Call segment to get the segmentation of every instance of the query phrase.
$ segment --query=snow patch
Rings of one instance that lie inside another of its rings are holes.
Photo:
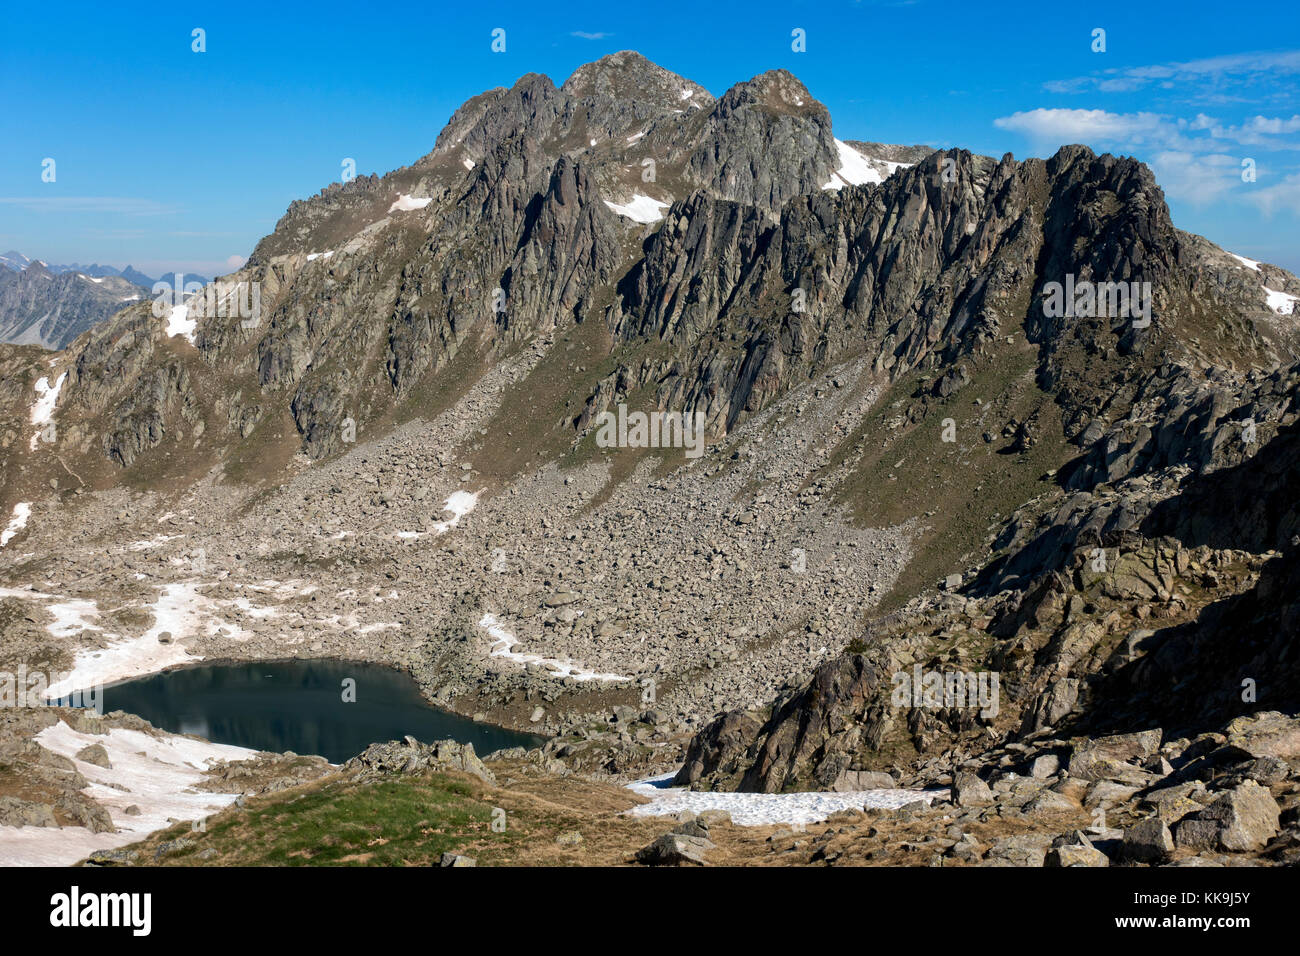
[[[475,492],[457,491],[447,498],[442,510],[452,512],[452,517],[443,521],[437,522],[433,527],[436,534],[442,534],[456,526],[462,517],[473,511],[482,492]]]
[[[173,535],[159,534],[150,539],[146,539],[133,542],[121,550],[136,552],[160,547],[171,541],[184,537],[184,535]]]
[[[498,657],[523,664],[535,664],[550,669],[552,676],[563,678],[571,678],[577,681],[630,682],[630,677],[609,673],[600,673],[585,669],[570,661],[544,657],[537,655],[520,653],[512,650],[520,641],[501,626],[499,621],[493,614],[484,614],[478,625],[485,629],[494,640],[489,650],[489,657]]]
[[[924,791],[908,789],[881,789],[836,793],[831,792],[749,793],[693,791],[686,788],[669,786],[676,771],[633,782],[626,788],[652,801],[627,810],[627,814],[638,817],[675,815],[683,811],[725,810],[730,813],[733,823],[744,826],[757,826],[775,824],[805,824],[822,822],[832,813],[843,809],[896,808],[918,800],[931,801],[937,797],[946,796],[947,791]]]
[[[91,619],[99,617],[97,602],[80,599],[66,599],[50,605],[46,609],[54,618],[53,622],[47,626],[48,633],[57,638],[67,638],[86,630],[102,632],[102,628],[92,623]]]
[[[190,344],[194,344],[197,320],[188,318],[188,305],[181,304],[173,307],[170,311],[166,331],[167,337],[173,337],[179,335],[183,336]]]
[[[426,207],[432,202],[432,198],[420,198],[414,197],[404,194],[399,194],[399,198],[390,206],[388,212],[420,210]]]
[[[1259,261],[1246,258],[1235,254],[1229,253],[1231,255],[1240,262],[1247,268],[1259,272]]]
[[[66,371],[57,378],[54,386],[50,387],[47,376],[37,381],[35,388],[37,399],[31,410],[31,423],[39,426],[48,422],[52,417],[57,399],[67,376]]]
[[[471,160],[466,158],[462,160],[462,164],[466,170],[471,170],[475,167],[475,163]]]
[[[25,588],[14,588],[0,587],[0,598],[13,598],[22,600],[35,599],[52,599],[53,596],[42,592],[34,591],[29,586]]]
[[[837,191],[847,185],[873,184],[883,182],[883,176],[872,166],[867,157],[840,140],[834,140],[839,155],[840,167],[823,188]],[[890,174],[901,164],[890,164]]]
[[[309,253],[306,258],[308,262],[321,258],[327,258],[335,253],[332,250],[321,253]]]
[[[605,200],[605,204],[617,214],[641,223],[652,223],[663,218],[664,210],[668,208],[668,204],[641,194],[635,194],[630,202],[626,204],[618,204]]]
[[[14,505],[12,518],[5,530],[0,533],[0,547],[6,546],[11,539],[25,527],[31,512],[31,502],[20,502]]]
[[[1284,315],[1290,315],[1295,314],[1295,307],[1300,298],[1294,295],[1264,287],[1264,291],[1266,295],[1268,307],[1279,314]]]
[[[196,790],[213,762],[245,760],[256,756],[256,751],[168,734],[157,736],[134,730],[113,728],[102,734],[79,733],[62,721],[38,733],[34,739],[46,748],[71,760],[89,784],[82,792],[105,807],[118,833],[94,833],[84,827],[0,827],[0,865],[68,866],[100,849],[111,849],[139,841],[148,834],[168,826],[173,820],[199,820],[232,804],[239,795]],[[106,768],[76,759],[76,754],[93,743],[105,747],[112,768]],[[139,814],[127,815],[127,807],[138,807]]]
[[[76,652],[72,671],[65,680],[51,685],[46,692],[47,699],[66,696],[75,691],[160,671],[174,666],[202,661],[202,655],[192,655],[183,647],[183,639],[202,630],[209,636],[222,635],[238,640],[247,635],[237,624],[225,622],[214,614],[214,602],[199,593],[195,582],[168,583],[151,607],[154,625],[139,637],[117,640],[102,648],[87,648]],[[93,601],[71,601],[47,608],[56,615],[56,623],[49,628],[53,636],[64,637],[83,629],[99,630],[86,619],[98,613]],[[165,632],[170,632],[170,643],[162,643],[159,638]]]
[[[30,411],[30,422],[38,428],[37,434],[33,435],[29,445],[30,449],[35,450],[40,440],[40,427],[49,423],[52,419],[58,397],[67,377],[67,373],[63,372],[57,379],[54,385],[50,387],[47,376],[40,378],[35,385],[35,390],[37,398]]]

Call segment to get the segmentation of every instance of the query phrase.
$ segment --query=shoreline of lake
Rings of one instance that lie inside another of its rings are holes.
[[[103,686],[100,703],[105,712],[120,710],[135,714],[167,732],[198,736],[220,743],[267,751],[319,754],[336,763],[356,755],[373,743],[411,736],[426,741],[449,739],[472,744],[481,755],[518,746],[530,749],[543,745],[547,737],[467,717],[431,703],[411,673],[381,663],[333,658],[286,658],[265,661],[211,660],[179,666]],[[275,679],[285,695],[298,694],[296,703],[263,693],[260,682]],[[294,720],[285,720],[286,707],[300,709]]]

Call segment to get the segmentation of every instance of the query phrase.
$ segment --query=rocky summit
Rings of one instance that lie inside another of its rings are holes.
[[[561,84],[534,72],[464,102],[421,157],[384,175],[358,175],[293,203],[237,270],[162,306],[122,278],[0,268],[0,307],[22,311],[38,284],[63,283],[67,309],[14,321],[0,360],[0,673],[42,676],[36,709],[12,709],[0,722],[0,861],[127,864],[338,862],[482,864],[1085,866],[1225,866],[1300,863],[1300,328],[1292,311],[1300,279],[1176,227],[1154,172],[1140,161],[1071,144],[1043,160],[836,138],[828,110],[791,71],[765,71],[720,95],[626,50],[582,66]],[[136,715],[46,708],[75,692],[192,664],[290,659],[371,662],[408,673],[427,703],[480,722],[545,736],[543,746],[478,753],[468,741],[380,740],[342,765],[166,731]],[[411,828],[356,841],[329,822],[386,808]],[[293,815],[330,836],[315,843],[278,844]],[[167,770],[135,794],[142,753]],[[9,680],[0,693],[31,696],[33,684]]]

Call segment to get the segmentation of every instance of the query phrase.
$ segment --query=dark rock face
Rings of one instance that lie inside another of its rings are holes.
[[[706,119],[699,143],[686,164],[686,175],[721,198],[738,201],[765,210],[778,211],[793,196],[815,193],[827,182],[839,163],[831,131],[830,114],[791,73],[776,69],[732,88],[718,101]]]
[[[720,716],[714,721],[708,734],[701,734],[693,738],[682,769],[673,780],[675,785],[690,785],[723,767],[734,771],[738,760],[745,752],[765,724],[757,715],[742,711],[732,711]]]
[[[880,717],[878,694],[889,682],[882,677],[882,669],[863,655],[849,655],[817,668],[809,684],[790,697],[776,703],[770,716],[760,724],[753,715],[735,711],[720,716],[692,740],[684,765],[674,781],[677,785],[698,786],[706,779],[713,789],[734,789],[779,793],[786,784],[806,774],[808,765],[828,789],[847,767],[846,755],[865,742],[857,722]]]
[[[627,127],[629,121],[653,121],[672,111],[708,107],[715,100],[704,88],[656,65],[634,51],[621,51],[580,67],[564,82],[561,91],[582,105],[573,110],[583,114],[588,128],[601,130],[612,136]]]
[[[154,368],[140,379],[128,397],[113,410],[112,424],[102,440],[105,454],[118,465],[129,466],[141,451],[159,444],[166,433],[167,420],[191,423],[198,422],[197,398],[192,389],[188,370],[178,362]]]
[[[1096,546],[1137,530],[1148,537],[1173,536],[1190,546],[1245,547],[1253,551],[1285,548],[1300,526],[1293,504],[1275,491],[1296,481],[1295,428],[1300,365],[1291,364],[1266,373],[1211,369],[1204,372],[1167,363],[1152,371],[1138,388],[1124,416],[1108,427],[1095,420],[1080,437],[1086,451],[1063,470],[1060,483],[1073,493],[1047,514],[1025,512],[1006,525],[1001,543],[1009,552],[981,570],[978,589],[987,594],[1009,586],[1022,586],[1046,568],[1060,567],[1078,548]],[[1232,509],[1223,509],[1225,499],[1233,501]]]
[[[627,341],[655,338],[671,346],[674,358],[661,365],[621,370],[634,388],[653,380],[658,402],[703,410],[715,432],[727,429],[792,383],[865,347],[881,373],[893,377],[919,366],[954,363],[1019,327],[1042,348],[1039,381],[1067,409],[1067,434],[1081,433],[1101,402],[1151,373],[1152,357],[1135,362],[1125,353],[1158,354],[1179,347],[1165,310],[1185,277],[1180,272],[1192,257],[1171,224],[1159,189],[1141,164],[1071,146],[1046,163],[991,160],[959,152],[933,154],[878,186],[802,194],[786,202],[774,224],[752,197],[739,206],[698,195],[670,208],[663,227],[647,242],[645,255],[618,285],[619,299],[606,316],[613,331]],[[1047,318],[1044,287],[1069,275],[1081,282],[1148,282],[1154,287],[1151,327],[1136,331],[1126,318]],[[1110,360],[1085,359],[1100,343],[1111,343]],[[950,394],[961,380],[941,379],[940,394]],[[1027,448],[1035,438],[1027,431],[1020,443]]]
[[[1065,483],[1067,488],[1089,488],[1101,482],[1113,484],[1135,475],[1183,464],[1202,474],[1242,462],[1296,416],[1296,388],[1300,381],[1300,369],[1291,365],[1264,376],[1256,372],[1234,374],[1226,370],[1211,370],[1204,378],[1183,367],[1165,366],[1140,386],[1127,417],[1118,421],[1094,440]]]

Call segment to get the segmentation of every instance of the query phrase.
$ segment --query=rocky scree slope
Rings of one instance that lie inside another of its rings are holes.
[[[1099,435],[1090,452],[1076,458],[1057,491],[1025,506],[1001,530],[1000,554],[948,593],[918,597],[896,613],[877,619],[844,655],[820,664],[810,679],[764,707],[737,709],[720,716],[693,739],[676,782],[703,789],[851,789],[863,775],[888,773],[908,786],[948,786],[968,816],[1028,819],[1051,841],[1053,828],[1066,830],[1050,845],[1087,866],[1111,861],[1164,863],[1176,857],[1230,863],[1244,852],[1291,864],[1300,852],[1300,678],[1296,648],[1300,467],[1296,397],[1300,365],[1229,375],[1168,367],[1146,384],[1127,416]],[[999,675],[1001,696],[992,712],[961,700],[895,698],[899,674],[928,673]],[[1089,812],[1112,821],[1075,834],[1056,815]]]

